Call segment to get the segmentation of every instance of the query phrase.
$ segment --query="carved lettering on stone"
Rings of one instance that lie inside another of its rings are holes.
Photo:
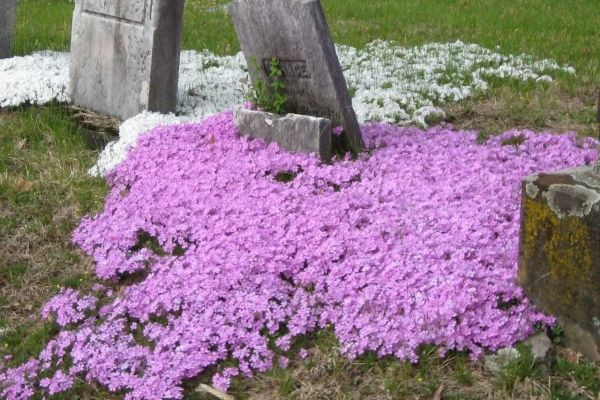
[[[279,67],[282,71],[283,77],[284,80],[303,79],[311,79],[311,77],[306,60],[279,60]],[[266,75],[270,74],[270,66],[272,59],[263,59],[263,67]]]

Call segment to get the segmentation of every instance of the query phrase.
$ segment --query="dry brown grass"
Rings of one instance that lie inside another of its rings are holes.
[[[438,357],[434,348],[422,350],[419,364],[402,363],[392,359],[378,360],[368,357],[352,361],[341,355],[331,336],[326,335],[317,339],[306,360],[294,360],[287,370],[276,370],[248,381],[238,381],[231,392],[235,399],[268,400],[400,400],[408,399],[421,400],[481,400],[569,400],[600,399],[600,392],[583,386],[584,382],[575,379],[575,374],[552,371],[552,364],[558,357],[537,366],[536,377],[528,377],[524,371],[516,367],[499,375],[494,375],[485,369],[482,361],[471,362],[465,354],[453,354],[443,358]],[[585,365],[583,358],[571,351],[556,346],[554,355],[562,358],[569,357],[573,370]],[[513,387],[506,387],[513,381],[506,378],[514,373],[516,377]],[[600,372],[596,371],[596,376],[600,381]]]
[[[484,137],[498,134],[511,129],[530,129],[536,131],[548,131],[556,133],[575,132],[581,135],[595,136],[597,132],[597,125],[595,120],[597,91],[594,87],[578,90],[572,94],[555,84],[551,84],[547,89],[537,88],[523,93],[516,91],[509,87],[502,87],[495,89],[493,93],[484,97],[444,106],[448,116],[447,120],[451,122],[456,128],[477,131]]]

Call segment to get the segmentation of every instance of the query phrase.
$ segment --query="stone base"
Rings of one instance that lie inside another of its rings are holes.
[[[555,172],[535,174],[524,179],[523,183],[519,270],[519,283],[536,306],[542,311],[556,316],[559,322],[565,329],[567,342],[591,360],[600,361],[600,176],[591,166]]]
[[[260,138],[270,142],[275,142],[282,148],[293,152],[310,153],[317,153],[323,161],[331,160],[332,125],[329,119],[296,114],[289,114],[282,116],[275,114],[241,108],[236,108],[234,115],[235,125],[240,133],[255,138]]]
[[[0,59],[4,58],[8,58],[12,56],[13,41],[17,9],[17,0],[0,0]]]

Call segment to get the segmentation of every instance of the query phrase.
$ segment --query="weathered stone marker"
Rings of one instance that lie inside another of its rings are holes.
[[[536,306],[545,312],[556,316],[564,330],[568,345],[578,350],[592,360],[600,362],[600,176],[593,167],[584,167],[547,174],[541,173],[525,178],[523,184],[520,248],[519,283]]]
[[[17,0],[0,0],[0,59],[4,58],[8,58],[12,56],[12,51],[17,8]]]
[[[124,119],[134,116],[145,109],[165,113],[175,111],[177,91],[184,0],[77,0],[74,13],[71,46],[70,79],[70,92],[74,104],[94,111]]]
[[[235,0],[229,7],[240,44],[248,65],[252,81],[270,82],[269,73],[269,63],[274,58],[278,60],[283,74],[281,79],[286,86],[284,93],[287,97],[286,111],[293,113],[329,119],[334,127],[342,126],[353,151],[360,151],[364,146],[360,129],[331,35],[319,0]],[[313,151],[307,148],[307,152]]]
[[[284,116],[251,110],[243,109],[236,109],[235,114],[235,124],[240,132],[254,132],[254,137],[277,142],[281,148],[295,152],[304,152],[315,153],[325,160],[331,158],[331,137],[332,127],[329,119],[293,114],[288,114]]]

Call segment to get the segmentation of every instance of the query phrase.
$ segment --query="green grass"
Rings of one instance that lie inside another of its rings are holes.
[[[373,1],[352,0],[322,0],[323,5],[335,42],[360,47],[376,39],[390,40],[404,46],[412,46],[434,41],[449,42],[458,40],[480,44],[505,54],[526,53],[538,58],[550,58],[575,67],[577,76],[562,74],[556,85],[524,84],[520,82],[492,82],[492,90],[473,99],[443,107],[447,113],[446,120],[461,129],[474,129],[482,132],[482,137],[494,135],[511,128],[525,128],[558,132],[575,131],[583,135],[595,135],[594,116],[596,95],[600,84],[600,43],[597,39],[597,28],[600,24],[600,16],[595,5],[588,0],[380,0]],[[65,50],[69,48],[72,3],[68,0],[21,0],[19,10],[15,48],[16,55],[44,49]],[[230,17],[222,8],[229,0],[188,0],[186,4],[182,42],[183,49],[207,49],[218,54],[232,54],[240,50]]]
[[[348,44],[359,47],[375,39],[392,40],[407,46],[417,45],[434,41],[444,42],[458,40],[477,43],[490,48],[499,46],[502,53],[527,53],[539,58],[553,58],[560,62],[574,65],[581,73],[582,80],[595,82],[599,72],[600,58],[600,45],[593,38],[600,22],[600,14],[592,12],[594,5],[586,0],[563,1],[553,0],[419,0],[412,1],[382,0],[372,2],[323,0],[325,11],[332,17],[330,24],[336,40]]]
[[[335,42],[361,47],[376,39],[391,40],[405,46],[412,46],[434,41],[445,42],[459,40],[476,43],[491,48],[498,46],[503,53],[527,53],[539,58],[552,58],[562,63],[577,67],[579,83],[597,85],[600,72],[600,41],[596,40],[600,17],[596,5],[588,0],[383,0],[372,1],[352,0],[322,0]],[[19,11],[15,53],[22,54],[45,49],[66,50],[69,46],[72,4],[69,0],[21,0]],[[187,0],[183,36],[183,49],[207,49],[220,54],[230,54],[239,50],[231,19],[221,8],[228,0]]]
[[[360,47],[375,39],[392,40],[403,46],[460,40],[498,49],[502,53],[527,53],[539,58],[550,58],[577,68],[577,76],[560,75],[558,83],[549,85],[531,85],[514,82],[493,82],[491,92],[458,104],[445,106],[449,121],[460,128],[479,130],[482,138],[515,127],[560,131],[574,130],[582,134],[593,134],[595,95],[600,77],[600,43],[597,39],[600,16],[596,2],[586,0],[322,0],[336,42]],[[107,188],[103,180],[90,178],[86,173],[99,154],[86,144],[83,130],[64,106],[51,105],[46,107],[24,107],[0,112],[0,355],[12,353],[15,364],[37,354],[56,330],[54,324],[41,321],[38,316],[41,305],[61,287],[67,286],[87,291],[94,281],[91,261],[70,243],[70,235],[82,217],[101,209]],[[379,360],[370,353],[352,362],[340,355],[338,343],[328,330],[300,340],[293,346],[311,348],[311,356],[305,361],[292,358],[290,370],[275,370],[251,380],[237,380],[231,392],[238,398],[342,399],[351,398],[396,399],[430,399],[440,385],[444,385],[444,399],[480,399],[492,395],[499,399],[545,398],[561,400],[597,398],[600,387],[598,367],[559,354],[550,368],[543,368],[526,353],[496,377],[484,372],[481,363],[471,362],[465,354],[455,352],[441,359],[433,347],[423,348],[417,366],[390,359]],[[14,51],[20,55],[47,49],[65,51],[69,49],[72,4],[69,0],[20,0]],[[183,49],[208,49],[219,54],[231,54],[240,50],[229,16],[219,8],[227,0],[187,0],[183,36]],[[56,398],[68,399],[117,398],[94,386],[79,382],[73,390]],[[186,383],[187,398],[212,398],[193,391],[195,381]],[[199,377],[197,382],[209,382],[205,377]]]
[[[538,363],[533,356],[530,349],[522,345],[517,347],[519,353],[519,357],[509,362],[495,379],[495,385],[499,388],[505,391],[510,392],[514,391],[517,384],[524,379],[532,379],[539,378],[541,374]]]
[[[70,39],[71,23],[73,8],[73,3],[68,0],[21,0],[18,5],[17,23],[13,50],[15,54],[20,55],[28,54],[34,51],[44,50],[48,49],[60,51],[68,51],[70,44]]]
[[[289,370],[275,369],[252,380],[235,380],[229,392],[237,399],[364,399],[431,399],[441,387],[443,398],[449,400],[509,399],[519,400],[526,399],[595,399],[599,394],[600,371],[594,364],[576,361],[567,361],[561,353],[545,362],[534,360],[530,350],[524,346],[519,346],[520,356],[506,365],[496,376],[484,369],[482,363],[470,361],[466,353],[452,352],[443,357],[438,356],[438,348],[425,345],[420,351],[418,364],[400,362],[393,358],[378,359],[371,352],[351,362],[339,353],[339,344],[330,330],[325,330],[302,342],[302,346],[310,348],[310,355],[305,361],[292,356]]]
[[[57,106],[39,107],[26,107],[0,114],[0,255],[0,328],[8,332],[0,338],[0,347],[9,348],[13,355],[31,356],[36,353],[49,336],[39,333],[47,331],[37,317],[41,304],[62,287],[87,288],[93,280],[91,261],[70,243],[70,235],[82,217],[100,209],[107,191],[106,183],[100,179],[92,179],[85,173],[95,160],[96,154],[87,148],[81,129],[71,118],[65,108]]]

